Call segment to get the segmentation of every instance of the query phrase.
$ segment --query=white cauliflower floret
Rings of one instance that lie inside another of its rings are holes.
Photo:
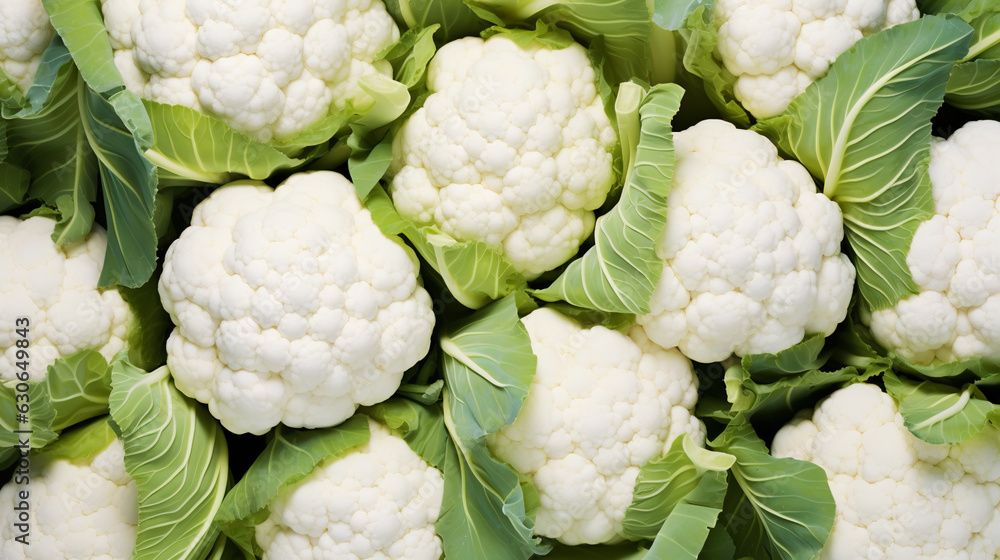
[[[831,334],[846,315],[856,273],[848,258],[839,251],[843,234],[842,215],[838,205],[818,192],[806,169],[797,162],[779,159],[776,148],[765,137],[718,120],[707,120],[674,135],[676,164],[668,202],[666,230],[658,242],[657,254],[664,262],[664,271],[651,299],[651,313],[636,318],[651,340],[665,348],[677,347],[691,359],[701,362],[716,362],[735,354],[776,353],[800,342],[807,333]]]
[[[0,3],[0,70],[18,86],[22,93],[27,91],[33,83],[42,58],[42,53],[50,43],[55,32],[40,0],[7,0]]]
[[[532,351],[537,357],[537,371],[517,420],[486,440],[493,453],[519,471],[531,477],[541,496],[534,532],[571,545],[585,543],[594,544],[622,540],[624,514],[631,503],[637,476],[642,465],[664,453],[676,437],[688,433],[701,446],[705,440],[704,425],[692,414],[697,398],[697,381],[690,362],[675,350],[663,350],[648,341],[639,328],[633,328],[628,335],[599,326],[585,328],[552,309],[540,308],[522,319],[531,340]]]
[[[128,334],[135,320],[132,311],[115,288],[97,288],[106,250],[106,233],[97,224],[84,239],[72,245],[59,247],[50,239],[56,222],[46,217],[33,217],[23,221],[9,216],[0,216],[0,308],[5,319],[0,327],[0,383],[11,385],[17,382],[16,373],[21,371],[15,364],[27,361],[17,356],[19,340],[28,339],[28,372],[30,380],[38,382],[45,378],[47,367],[57,360],[85,349],[97,349],[107,361],[125,347]],[[17,318],[26,318],[29,325],[17,324]]]
[[[908,431],[893,399],[872,384],[855,384],[837,391],[820,403],[811,418],[806,412],[778,431],[773,441],[772,454],[776,457],[791,457],[812,462],[825,469],[836,504],[835,523],[820,560],[855,560],[861,558],[884,558],[893,560],[994,559],[1000,545],[1000,430],[988,423],[984,432],[958,445],[934,445],[919,440]]]
[[[391,189],[394,205],[404,217],[422,225],[433,224],[460,241],[479,240],[502,251],[517,269],[530,280],[570,259],[594,229],[594,210],[601,206],[613,184],[612,152],[617,140],[597,90],[596,74],[584,49],[578,44],[554,51],[536,42],[525,49],[500,34],[487,39],[466,38],[444,45],[429,64],[427,85],[431,94],[422,107],[411,116],[395,139]]]
[[[167,251],[159,286],[161,301],[176,326],[167,343],[168,365],[178,388],[187,395],[209,405],[209,410],[229,431],[262,434],[280,422],[292,427],[330,427],[351,416],[359,404],[372,405],[387,399],[399,385],[403,372],[428,353],[434,318],[429,295],[417,282],[418,269],[399,242],[382,234],[348,180],[332,171],[295,174],[274,190],[260,182],[240,181],[220,188],[195,208],[190,225]]]
[[[399,39],[399,31],[381,0],[270,2],[258,0],[235,3],[227,0],[102,0],[102,9],[115,55],[114,60],[128,88],[141,96],[161,103],[182,105],[214,116],[261,142],[289,140],[330,113],[344,109],[350,102],[362,107],[371,100],[358,84],[363,76],[375,74],[391,77],[392,69],[388,62],[375,60],[378,53]]]
[[[920,15],[913,0],[768,0],[751,2],[747,0],[718,0],[715,12],[715,23],[719,34],[717,51],[727,69],[736,77],[735,97],[758,120],[782,113],[795,96],[801,93],[815,80],[825,76],[832,62],[862,38],[894,25],[916,20]]]
[[[893,307],[873,312],[870,319],[872,333],[880,343],[914,363],[927,364],[983,357],[1000,357],[1000,178],[1000,168],[993,148],[1000,145],[1000,123],[993,121],[969,122],[946,140],[935,138],[932,143],[929,169],[936,215],[918,226],[907,257],[907,265],[921,293],[903,298]]]
[[[435,529],[443,497],[443,479],[440,471],[427,463],[401,439],[379,424],[369,420],[371,438],[368,443],[337,459],[323,462],[301,481],[280,490],[270,505],[270,516],[256,528],[256,541],[263,550],[263,560],[306,560],[319,559],[358,560],[373,559],[438,560],[442,553],[442,542]]]
[[[138,520],[138,496],[136,484],[125,471],[123,446],[116,438],[106,449],[84,462],[80,461],[33,459],[29,488],[9,481],[0,491],[0,558],[7,560],[55,560],[59,559],[128,560],[132,558]],[[14,528],[18,491],[29,490],[29,546],[12,539],[22,533]]]

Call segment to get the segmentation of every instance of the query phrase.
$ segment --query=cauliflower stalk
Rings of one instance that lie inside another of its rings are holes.
[[[871,313],[869,320],[872,333],[880,344],[914,364],[927,365],[980,358],[1000,359],[1000,208],[1000,181],[993,147],[1000,146],[1000,123],[993,121],[969,122],[946,140],[935,138],[931,146],[929,171],[936,214],[917,228],[905,261],[920,292],[901,299],[894,306]]]
[[[663,272],[650,302],[651,312],[636,318],[647,336],[662,348],[677,348],[695,362],[718,362],[734,354],[776,353],[800,342],[807,333],[831,334],[847,314],[856,272],[847,257],[839,252],[844,230],[839,206],[818,192],[807,170],[796,161],[779,159],[775,146],[761,135],[719,120],[708,120],[674,135],[676,162],[668,203],[666,231],[657,244],[657,256],[663,260]]]
[[[757,120],[781,114],[791,101],[815,80],[825,76],[832,62],[862,38],[894,25],[916,20],[920,15],[913,0],[769,0],[754,2],[743,0],[716,0],[713,22],[718,31],[717,53],[727,70],[735,77],[734,92],[736,98]]]
[[[269,2],[260,0],[235,4],[221,0],[200,1],[174,0],[102,0],[102,11],[114,54],[114,60],[127,88],[142,97],[162,104],[183,106],[214,116],[260,142],[290,143],[316,125],[325,126],[324,120],[352,107],[363,108],[372,105],[371,84],[391,80],[392,69],[389,62],[377,58],[380,52],[397,41],[400,33],[380,0],[358,0],[350,2],[292,1]]]
[[[167,343],[167,361],[179,390],[203,403],[231,432],[263,434],[280,422],[292,427],[330,427],[351,416],[359,404],[370,405],[386,400],[399,386],[403,372],[427,354],[434,318],[429,295],[419,284],[417,262],[398,239],[383,235],[360,202],[352,184],[340,174],[324,171],[293,175],[276,189],[250,180],[222,186],[195,208],[190,225],[167,251],[159,284],[160,299],[176,326]]]
[[[560,35],[564,48],[553,48],[550,42],[511,40],[504,31],[485,39],[469,37],[444,45],[426,70],[429,95],[421,108],[411,115],[394,138],[391,187],[392,200],[401,216],[421,226],[432,226],[457,241],[477,241],[497,250],[527,279],[533,279],[569,260],[594,229],[595,212],[604,202],[616,179],[612,163],[617,138],[598,91],[597,75],[583,47]]]
[[[0,69],[7,78],[17,86],[21,93],[25,93],[33,83],[42,59],[42,54],[49,45],[55,32],[40,0],[20,0],[0,3]]]
[[[676,350],[664,350],[651,343],[638,327],[630,330],[628,335],[599,326],[586,328],[554,310],[542,307],[521,319],[531,339],[531,349],[537,358],[537,368],[520,412],[514,422],[486,438],[489,447],[495,455],[531,479],[541,498],[535,525],[535,533],[568,544],[616,542],[623,539],[623,520],[632,501],[638,473],[647,462],[664,454],[678,436],[688,434],[701,446],[706,438],[702,422],[692,414],[697,398],[697,381],[690,362]]]
[[[1000,547],[1000,447],[1000,429],[988,423],[981,433],[959,444],[932,444],[919,440],[907,430],[894,399],[872,384],[855,384],[839,390],[820,403],[814,413],[801,415],[777,432],[771,449],[774,457],[790,457],[813,462],[825,470],[837,506],[834,527],[820,558],[827,560],[870,558],[925,560],[952,558],[992,558]]]

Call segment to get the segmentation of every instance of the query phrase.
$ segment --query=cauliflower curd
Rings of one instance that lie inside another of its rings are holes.
[[[315,559],[362,560],[373,559],[438,560],[442,553],[442,541],[434,531],[442,504],[444,483],[440,471],[429,465],[401,439],[376,422],[369,420],[371,438],[366,444],[339,458],[321,463],[304,479],[281,490],[269,506],[270,516],[256,528],[256,541],[263,550],[263,560],[310,560]]]
[[[0,383],[11,385],[17,382],[16,372],[22,371],[14,365],[25,360],[17,358],[17,341],[23,338],[16,332],[25,325],[18,325],[14,318],[26,318],[30,353],[28,372],[31,382],[45,379],[48,366],[83,349],[96,349],[108,361],[125,347],[128,334],[135,320],[133,312],[116,289],[97,287],[105,255],[107,241],[105,231],[98,225],[83,239],[69,246],[59,247],[50,239],[56,222],[49,218],[37,216],[22,221],[10,216],[0,216],[0,307],[3,311],[4,321],[0,328]]]
[[[532,279],[570,259],[594,229],[594,210],[602,205],[614,182],[612,155],[617,138],[597,90],[596,74],[584,49],[577,43],[555,51],[536,42],[525,48],[500,34],[487,39],[465,38],[442,46],[428,67],[427,87],[431,94],[395,137],[391,187],[393,202],[401,215],[421,225],[434,225],[458,241],[481,241],[500,250],[525,277]]]
[[[916,20],[920,15],[913,0],[717,0],[715,10],[715,24],[719,31],[718,53],[726,67],[737,79],[734,87],[736,99],[759,120],[782,113],[793,98],[804,91],[813,81],[826,75],[831,63],[863,37],[894,25]]]
[[[855,560],[861,558],[882,558],[893,560],[992,559],[1000,548],[1000,430],[988,423],[983,433],[957,445],[934,445],[919,440],[908,431],[893,399],[874,385],[855,384],[838,391],[819,404],[811,418],[802,415],[780,430],[773,439],[772,454],[776,457],[790,457],[815,463],[825,469],[837,507],[834,526],[820,559],[825,560]]]
[[[387,399],[398,388],[403,372],[428,353],[434,320],[430,297],[417,281],[418,268],[399,241],[382,234],[360,202],[352,184],[337,173],[322,171],[293,175],[275,190],[256,181],[241,181],[219,188],[195,208],[190,225],[167,251],[159,284],[160,299],[176,326],[167,343],[167,363],[179,390],[208,405],[212,414],[231,432],[262,434],[280,422],[293,427],[315,428],[335,425],[351,416],[359,404],[372,405]]]
[[[259,141],[286,140],[326,117],[332,108],[337,111],[367,96],[357,84],[363,76],[377,74],[391,77],[392,69],[388,61],[375,61],[378,53],[399,39],[399,31],[380,0],[321,1],[317,0],[256,0],[237,2],[222,0],[102,0],[102,9],[114,52],[114,60],[128,88],[144,98],[166,104],[182,105],[212,115]]]
[[[631,503],[638,473],[642,465],[664,453],[676,437],[688,432],[700,446],[705,440],[704,425],[692,414],[697,398],[697,381],[690,362],[675,350],[663,350],[650,343],[637,327],[627,335],[599,326],[585,328],[555,311],[543,307],[523,318],[538,368],[521,411],[514,422],[486,439],[493,452],[520,472],[531,477],[541,497],[534,531],[539,535],[554,538],[566,544],[595,544],[622,540],[624,514]]]
[[[873,312],[870,319],[871,331],[878,341],[914,363],[926,365],[936,361],[944,362],[981,357],[1000,357],[1000,178],[995,146],[1000,146],[1000,123],[992,120],[967,123],[947,140],[933,139],[929,170],[936,214],[918,227],[907,257],[907,265],[921,293],[901,299],[894,307]]]
[[[50,43],[55,32],[40,0],[9,0],[0,3],[0,69],[24,94],[33,83],[44,51]]]
[[[34,458],[31,467],[29,512],[30,546],[13,540],[21,531],[15,531],[17,494],[27,488],[9,481],[0,491],[0,557],[4,560],[127,560],[132,559],[138,521],[138,495],[136,483],[127,474],[124,463],[124,449],[119,440],[114,439],[108,447],[85,462]]]
[[[657,254],[664,262],[664,269],[651,301],[651,313],[636,318],[649,338],[664,348],[678,347],[687,357],[699,362],[719,362],[732,354],[775,353],[800,342],[806,333],[831,334],[846,315],[855,280],[855,268],[839,250],[843,235],[842,215],[838,205],[817,191],[811,177],[801,163],[779,159],[776,148],[764,137],[720,120],[707,120],[674,135],[676,164],[668,202],[666,229],[658,243]]]

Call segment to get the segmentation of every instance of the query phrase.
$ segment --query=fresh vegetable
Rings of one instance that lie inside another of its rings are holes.
[[[193,402],[183,398],[171,384],[165,367],[148,374],[122,361],[114,366],[109,416],[102,417],[72,431],[28,460],[31,467],[0,489],[0,503],[4,503],[0,556],[10,560],[95,558],[109,560],[127,560],[133,558],[158,558],[176,560],[206,560],[216,543],[219,531],[210,524],[229,483],[228,450],[221,428]],[[24,522],[15,506],[23,501],[28,530],[19,530],[13,523]],[[28,545],[13,540],[21,534]]]
[[[442,554],[441,538],[433,531],[439,515],[443,492],[442,472],[428,464],[401,439],[376,422],[368,420],[370,436],[366,443],[333,460],[326,460],[300,481],[281,489],[269,506],[270,515],[256,527],[256,541],[263,551],[264,560],[310,559],[323,555],[352,560],[375,557],[414,560],[437,560]]]
[[[932,142],[928,175],[931,180],[935,215],[918,226],[906,260],[920,293],[903,298],[893,307],[873,312],[870,318],[872,333],[877,341],[906,360],[921,365],[983,358],[1000,359],[1000,275],[1000,209],[1000,183],[996,178],[996,159],[990,147],[1000,144],[1000,123],[993,121],[978,121],[966,124],[947,139],[936,139]]]
[[[33,84],[42,59],[42,54],[50,42],[55,32],[44,9],[40,0],[25,0],[6,3],[0,8],[0,18],[3,22],[0,32],[0,69],[7,87],[12,83],[24,94]]]
[[[403,217],[423,226],[432,225],[457,241],[478,241],[500,252],[524,278],[533,279],[570,259],[594,229],[594,210],[600,208],[614,184],[613,155],[617,139],[598,91],[598,78],[584,48],[563,36],[520,39],[518,34],[499,33],[485,40],[471,36],[442,46],[428,67],[427,86],[429,94],[421,108],[408,118],[394,141],[391,193],[395,207]]]
[[[742,119],[746,118],[744,110],[759,119],[777,116],[815,80],[825,76],[832,62],[861,39],[891,26],[916,20],[920,15],[913,0],[781,0],[762,2],[748,2],[744,0],[709,0],[687,23],[687,32],[698,38],[689,42],[697,52],[694,57],[685,59],[689,71],[706,80],[710,96],[722,111]],[[733,99],[739,102],[743,109],[733,106]]]
[[[8,216],[0,216],[0,267],[4,288],[0,290],[0,305],[9,319],[3,327],[0,343],[3,355],[0,365],[0,381],[9,387],[18,381],[15,372],[22,371],[14,365],[19,361],[28,364],[26,371],[30,380],[38,382],[45,378],[47,368],[61,358],[67,358],[82,350],[94,349],[108,361],[125,347],[129,334],[136,326],[136,319],[133,311],[116,288],[98,288],[98,282],[106,246],[106,233],[98,226],[85,238],[69,246],[59,247],[50,238],[56,222],[49,218],[37,216],[22,221]],[[21,338],[30,339],[30,361],[19,357],[16,341]],[[31,337],[20,337],[16,331],[29,332]],[[20,325],[15,318],[25,318]]]
[[[839,251],[843,235],[842,215],[837,205],[815,190],[814,182],[800,163],[779,158],[775,147],[766,138],[723,121],[709,120],[674,135],[677,163],[668,200],[667,227],[657,246],[657,254],[663,262],[663,271],[651,302],[652,313],[636,318],[650,339],[664,348],[678,347],[687,357],[700,362],[715,362],[736,355],[777,352],[795,345],[808,333],[831,334],[847,313],[855,277],[854,265]]]
[[[301,2],[294,6],[260,1],[236,5],[218,0],[202,2],[135,0],[102,0],[101,5],[116,65],[128,89],[148,100],[167,105],[180,105],[218,118],[260,142],[294,143],[301,134],[337,113],[371,105],[374,99],[364,91],[382,79],[391,79],[392,65],[376,56],[399,38],[399,31],[380,0],[347,3]]]
[[[640,469],[649,461],[662,455],[678,437],[687,434],[695,444],[704,445],[704,425],[692,414],[697,398],[697,382],[689,361],[676,351],[657,348],[636,328],[627,335],[599,326],[585,328],[556,311],[541,307],[520,320],[527,331],[538,364],[523,405],[514,422],[488,437],[487,443],[496,456],[530,478],[539,491],[540,503],[536,516],[535,533],[569,544],[614,542],[624,537],[623,524]]]
[[[279,423],[310,428],[336,425],[352,415],[359,404],[372,405],[389,398],[399,386],[403,373],[427,353],[434,321],[430,298],[418,281],[418,268],[413,256],[398,240],[384,235],[372,221],[369,211],[362,207],[352,184],[338,173],[319,171],[293,175],[275,190],[261,182],[241,181],[219,188],[195,208],[190,225],[168,249],[159,283],[161,301],[176,326],[167,343],[167,361],[179,390],[203,403],[231,432],[263,434]]]
[[[776,434],[771,451],[777,457],[792,457],[823,466],[836,502],[836,522],[820,558],[830,560],[876,557],[924,559],[953,557],[992,558],[1000,546],[1000,431],[992,425],[973,438],[955,445],[925,443],[908,432],[895,400],[872,384],[855,384],[836,392],[819,404],[814,413],[805,411]]]

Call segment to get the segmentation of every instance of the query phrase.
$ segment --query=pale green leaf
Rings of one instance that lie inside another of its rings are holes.
[[[988,423],[1000,420],[1000,406],[991,403],[976,386],[970,383],[961,388],[923,380],[916,380],[896,375],[890,371],[883,376],[886,390],[897,402],[906,427],[918,438],[933,444],[958,444],[982,432]]]
[[[212,549],[220,531],[211,523],[224,498],[230,478],[227,444],[222,429],[205,407],[185,397],[174,387],[165,366],[148,374],[122,360],[112,366],[112,390],[109,403],[112,420],[124,447],[126,471],[136,483],[139,501],[134,560],[185,560],[202,558]]]
[[[367,419],[364,415],[355,415],[337,427],[313,430],[297,430],[279,426],[271,435],[266,448],[254,462],[240,481],[229,491],[215,517],[215,522],[230,539],[240,547],[249,558],[262,555],[262,550],[255,540],[255,526],[263,522],[270,515],[269,504],[281,489],[305,478],[323,461],[334,460],[367,443],[370,437]]]
[[[799,161],[823,184],[823,192],[840,205],[844,216],[845,233],[854,254],[862,302],[872,311],[893,306],[899,299],[918,291],[905,261],[916,227],[933,213],[930,182],[926,172],[929,159],[931,120],[941,104],[951,66],[965,55],[971,29],[959,19],[929,16],[912,23],[898,25],[860,40],[854,48],[837,58],[827,74],[794,99],[784,114],[758,122],[754,127]]]
[[[663,261],[656,256],[656,243],[665,226],[667,205],[666,201],[673,175],[674,157],[671,121],[679,106],[684,91],[676,84],[661,84],[650,89],[644,97],[638,94],[636,84],[622,84],[616,104],[623,156],[628,167],[620,200],[609,213],[598,218],[594,234],[594,246],[576,260],[547,288],[535,291],[534,296],[547,301],[563,300],[575,306],[608,312],[640,314],[649,312],[649,302],[663,269]]]

